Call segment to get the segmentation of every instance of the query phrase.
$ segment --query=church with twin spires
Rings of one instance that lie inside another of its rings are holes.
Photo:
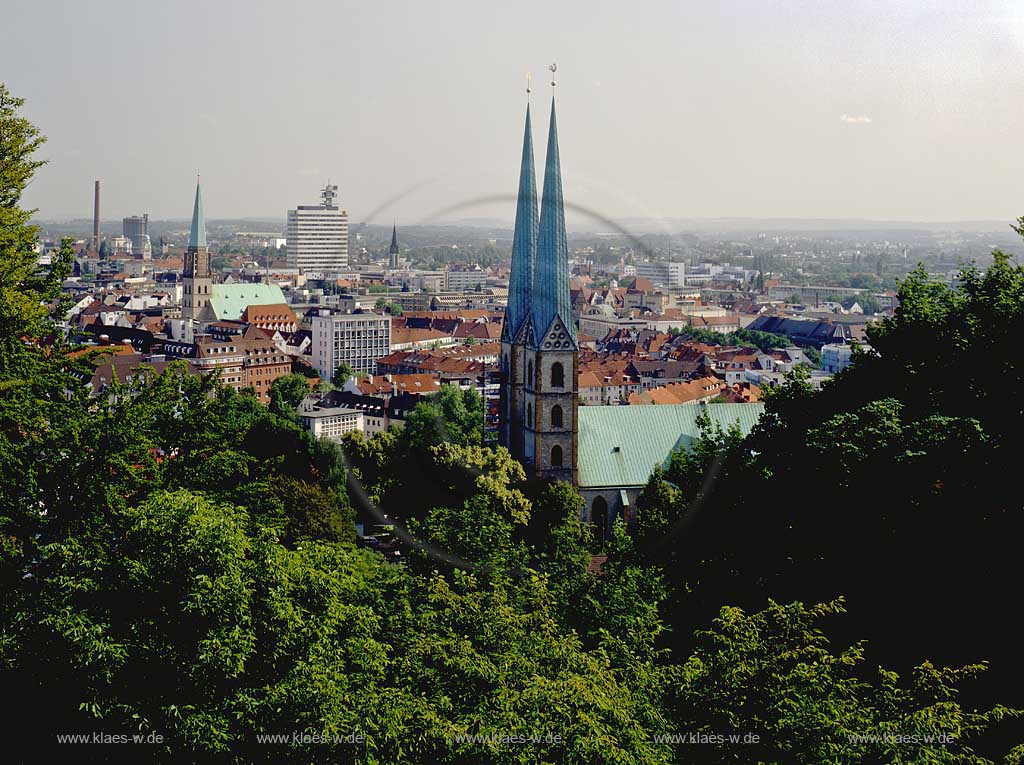
[[[514,232],[508,301],[501,338],[501,391],[499,421],[501,443],[525,466],[529,477],[578,483],[578,338],[571,311],[568,256],[554,98],[552,101],[539,217],[530,110],[527,106]]]
[[[541,200],[538,204],[530,109],[526,113],[514,231],[508,301],[501,335],[499,441],[525,466],[528,478],[569,481],[582,497],[581,519],[592,524],[598,539],[606,538],[616,517],[634,523],[636,502],[654,467],[667,464],[675,450],[691,447],[699,438],[703,419],[725,430],[735,425],[744,435],[754,427],[763,411],[763,404],[689,404],[646,406],[580,406],[578,394],[579,344],[571,310],[568,254],[555,105],[552,99]]]

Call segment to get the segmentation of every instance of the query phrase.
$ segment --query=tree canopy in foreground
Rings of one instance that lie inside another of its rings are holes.
[[[333,443],[312,439],[286,411],[301,385],[278,385],[273,409],[177,366],[115,385],[104,399],[86,399],[79,381],[89,355],[72,357],[49,322],[66,257],[49,274],[36,272],[28,214],[16,206],[34,168],[38,133],[16,113],[20,103],[0,86],[0,558],[0,675],[9,700],[8,729],[32,744],[35,761],[50,757],[170,762],[547,763],[988,763],[986,736],[1005,731],[1017,713],[990,701],[965,705],[957,694],[981,671],[970,649],[963,670],[918,660],[897,674],[868,660],[869,643],[827,640],[845,620],[883,635],[887,626],[842,569],[859,558],[825,535],[842,531],[880,564],[921,563],[988,550],[990,572],[1010,571],[1013,502],[1007,493],[1016,429],[991,374],[1014,380],[1011,327],[1019,325],[1019,274],[1005,260],[949,293],[912,279],[901,292],[902,312],[872,340],[882,357],[860,363],[819,398],[794,383],[770,402],[765,427],[748,441],[714,432],[651,480],[635,537],[615,525],[601,576],[588,570],[597,545],[579,519],[580,499],[571,486],[530,484],[505,450],[480,447],[474,397],[449,390],[416,412],[407,431]],[[354,517],[367,501],[410,527],[424,544],[398,565],[354,544]],[[858,512],[827,524],[795,501],[826,489],[849,495]],[[59,743],[58,735],[159,736],[159,742],[120,745]],[[731,479],[699,497],[690,480],[717,459]],[[923,596],[954,583],[933,565],[925,580],[900,585]],[[1001,481],[987,508],[969,501],[981,480]],[[699,549],[671,532],[676,522],[690,523]],[[1003,604],[1002,580],[989,581],[987,603]],[[849,617],[838,597],[848,586],[858,599]],[[739,500],[760,489],[760,516]],[[962,376],[934,375],[937,357]],[[949,354],[973,343],[982,356]],[[894,497],[881,502],[871,488],[880,484]],[[912,532],[915,514],[935,524]],[[915,355],[899,360],[909,341],[917,342]],[[786,487],[774,501],[765,485]],[[982,473],[960,475],[953,462]],[[956,535],[948,519],[960,508]],[[1004,761],[1022,762],[1020,747]]]

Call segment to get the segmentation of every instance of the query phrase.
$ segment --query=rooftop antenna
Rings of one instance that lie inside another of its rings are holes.
[[[320,195],[322,199],[324,207],[334,207],[333,201],[337,195],[338,185],[332,185],[329,180],[327,184],[322,191]]]

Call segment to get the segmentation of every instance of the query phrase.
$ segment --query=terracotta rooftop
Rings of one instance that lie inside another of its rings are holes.
[[[675,383],[655,388],[644,392],[631,394],[628,401],[632,405],[668,405],[688,403],[717,396],[722,392],[722,384],[720,380],[714,377],[705,377],[687,382]]]
[[[440,381],[431,374],[422,373],[420,374],[411,374],[379,375],[371,377],[360,378],[356,383],[362,395],[373,395],[403,393],[426,394],[434,393],[440,390]]]

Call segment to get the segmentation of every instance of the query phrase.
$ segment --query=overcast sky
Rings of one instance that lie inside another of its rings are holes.
[[[1024,1],[786,0],[514,2],[331,2],[36,0],[6,4],[0,36],[0,80],[27,101],[26,114],[50,137],[43,153],[49,161],[25,196],[44,218],[91,217],[93,179],[102,179],[104,220],[147,211],[156,218],[189,216],[196,172],[201,172],[208,217],[283,217],[290,206],[316,203],[319,189],[330,177],[354,221],[423,223],[441,210],[464,204],[453,217],[508,217],[511,226],[512,205],[476,205],[473,200],[515,193],[525,102],[525,73],[534,72],[533,106],[538,168],[543,163],[550,94],[546,65],[556,61],[560,147],[567,201],[609,217],[830,217],[928,221],[1013,218],[1024,213]]]

